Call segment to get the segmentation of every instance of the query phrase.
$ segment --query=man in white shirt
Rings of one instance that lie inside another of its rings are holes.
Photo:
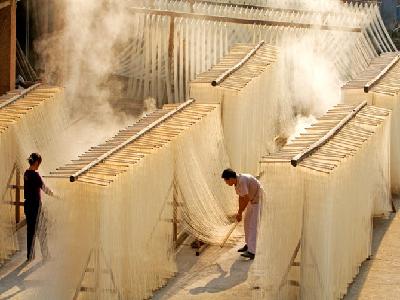
[[[242,219],[243,211],[247,208],[244,220],[245,239],[246,245],[238,250],[238,252],[244,252],[240,255],[254,260],[256,248],[257,228],[259,213],[259,204],[263,193],[263,189],[259,181],[253,176],[249,174],[237,174],[233,169],[225,169],[221,176],[229,186],[235,186],[236,193],[239,197],[239,207],[236,219],[239,223]]]

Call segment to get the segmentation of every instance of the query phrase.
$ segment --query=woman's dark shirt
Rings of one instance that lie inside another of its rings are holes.
[[[41,201],[41,193],[40,189],[42,188],[43,184],[43,182],[40,176],[36,171],[27,169],[24,174],[24,197],[26,202],[32,205],[39,205]]]

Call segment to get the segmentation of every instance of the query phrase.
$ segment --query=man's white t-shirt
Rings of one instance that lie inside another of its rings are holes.
[[[259,203],[261,197],[262,191],[262,187],[259,181],[253,176],[249,174],[238,174],[237,177],[237,183],[235,186],[235,188],[237,195],[242,197],[246,195],[249,195],[250,202],[253,204]]]

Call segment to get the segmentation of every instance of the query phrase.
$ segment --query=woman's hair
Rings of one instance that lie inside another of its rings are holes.
[[[236,178],[237,176],[236,172],[233,170],[229,168],[224,170],[221,176],[223,179],[227,180],[231,178]]]
[[[42,161],[42,159],[40,154],[36,153],[33,153],[29,156],[28,161],[30,165],[32,165],[36,162],[39,162],[39,165]]]

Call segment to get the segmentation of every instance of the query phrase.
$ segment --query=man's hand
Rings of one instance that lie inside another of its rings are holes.
[[[236,216],[237,223],[238,221],[239,223],[242,219],[242,214],[240,213],[239,212]]]

